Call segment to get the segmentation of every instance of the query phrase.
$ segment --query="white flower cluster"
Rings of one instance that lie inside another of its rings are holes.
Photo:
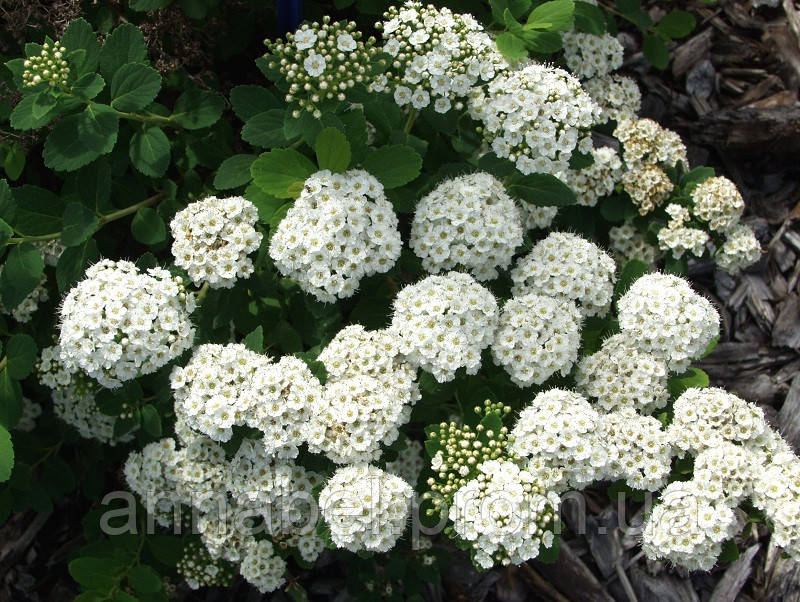
[[[511,452],[529,460],[528,470],[535,474],[549,489],[562,491],[569,487],[582,488],[595,480],[598,472],[606,465],[607,455],[603,444],[597,441],[601,417],[585,398],[575,392],[559,389],[551,389],[536,395],[532,401],[520,414],[516,423],[509,436]]]
[[[767,429],[763,413],[761,409],[720,388],[690,388],[683,392],[673,404],[674,417],[668,429],[670,438],[677,450],[683,455],[688,452],[696,455],[708,449],[720,447],[725,441],[743,444],[760,441]]]
[[[195,306],[195,295],[186,292],[181,279],[160,268],[151,268],[142,274],[132,262],[103,260],[87,269],[85,278],[69,291],[62,304],[59,344],[61,351],[61,359],[68,370],[80,369],[106,387],[115,388],[137,376],[154,372],[191,347],[195,332],[189,316]]]
[[[500,72],[508,68],[507,62],[497,50],[494,41],[472,15],[454,13],[447,8],[437,8],[432,5],[423,6],[420,2],[408,1],[399,8],[392,7],[383,15],[384,20],[375,25],[383,34],[384,43],[382,50],[393,58],[388,70],[375,78],[370,87],[374,91],[393,90],[394,100],[400,106],[411,105],[417,111],[432,104],[437,113],[446,113],[453,107],[460,110],[472,86],[491,80]]]
[[[61,348],[56,345],[43,348],[36,366],[38,381],[44,386],[50,389],[54,412],[59,418],[77,430],[82,437],[88,439],[95,439],[112,446],[118,443],[126,443],[133,439],[135,430],[118,437],[114,437],[114,427],[117,417],[101,413],[95,402],[95,385],[88,377],[79,371],[74,372],[67,369],[61,359]]]
[[[611,120],[618,122],[625,120],[635,119],[641,107],[641,93],[638,86],[634,80],[627,76],[616,74],[608,74],[603,76],[591,78],[583,83],[584,88],[591,98],[600,108],[598,123],[603,124]]]
[[[52,240],[34,242],[33,245],[39,249],[45,264],[48,266],[55,267],[66,248],[57,238]]]
[[[497,278],[498,269],[506,269],[510,263],[515,250],[523,241],[521,218],[513,200],[507,194],[501,182],[488,173],[481,172],[457,177],[443,182],[417,203],[411,230],[410,247],[422,260],[423,268],[432,274],[460,267],[470,272],[476,279],[483,281]]]
[[[611,336],[604,341],[600,350],[593,354],[583,358],[579,364],[576,376],[576,385],[578,390],[588,397],[596,400],[597,404],[607,412],[625,409],[632,409],[647,415],[666,405],[668,399],[667,380],[668,371],[665,362],[645,351],[638,350],[627,334],[622,333]]]
[[[775,455],[764,468],[758,472],[754,487],[755,491],[753,498],[754,505],[766,513],[772,524],[772,542],[781,547],[794,560],[800,559],[800,459],[788,449]]]
[[[375,461],[380,457],[380,444],[389,445],[397,439],[400,426],[409,420],[412,406],[420,397],[415,370],[400,357],[397,337],[387,331],[368,332],[358,325],[351,325],[340,331],[317,358],[326,366],[328,378],[322,394],[312,406],[306,436],[310,451],[324,453],[335,463],[351,463]]]
[[[174,367],[169,381],[174,392],[176,417],[188,427],[216,441],[229,441],[234,426],[247,426],[263,432],[263,444],[269,453],[284,457],[296,457],[298,447],[304,440],[304,424],[308,421],[311,408],[322,396],[322,387],[303,361],[291,356],[284,356],[275,364],[269,358],[249,350],[242,344],[205,344],[196,348],[189,363],[184,367]]]
[[[571,73],[582,80],[591,78],[604,76],[622,66],[624,49],[621,43],[613,36],[607,33],[599,35],[574,31],[561,33],[564,52],[564,58]]]
[[[70,70],[65,56],[66,48],[59,42],[45,42],[38,54],[30,56],[23,62],[24,70],[22,74],[22,79],[25,86],[34,86],[41,83],[46,83],[51,86],[62,86],[66,85]]]
[[[388,473],[395,474],[413,486],[416,484],[423,469],[426,463],[423,453],[423,447],[421,442],[416,440],[409,440],[405,448],[399,452],[397,459],[386,463],[385,470]]]
[[[202,543],[195,541],[190,541],[185,544],[183,554],[176,567],[177,572],[182,576],[191,589],[198,589],[202,587],[229,587],[233,581],[234,573],[227,561],[212,558]]]
[[[738,189],[734,183],[725,177],[712,177],[699,184],[692,190],[691,197],[693,204],[693,212],[695,216],[708,223],[709,228],[714,231],[723,232],[727,231],[739,221],[744,209],[744,201]]]
[[[740,223],[732,227],[725,235],[725,240],[715,255],[715,261],[718,267],[729,274],[736,275],[743,269],[757,262],[761,256],[761,246],[753,231],[749,226]]]
[[[712,568],[722,550],[722,543],[738,533],[742,524],[738,516],[723,499],[708,498],[695,481],[676,481],[667,486],[662,493],[660,502],[651,512],[644,523],[642,549],[649,558],[662,558],[692,570],[708,570]]]
[[[524,224],[525,229],[544,229],[549,227],[554,220],[558,212],[558,206],[538,206],[523,201],[519,203],[519,208]]]
[[[559,497],[553,492],[547,492],[534,474],[509,461],[488,460],[480,465],[478,477],[464,484],[455,494],[448,514],[455,531],[461,539],[472,543],[474,551],[474,561],[483,568],[489,569],[498,561],[505,565],[512,563],[520,564],[539,555],[541,546],[548,548],[553,545],[554,537],[551,526],[558,520]]]
[[[33,431],[36,425],[36,420],[42,415],[42,405],[32,401],[26,397],[22,395],[22,410],[21,415],[17,423],[14,427],[15,430],[26,432]]]
[[[714,338],[719,335],[719,315],[709,301],[693,291],[688,282],[676,276],[656,273],[646,275],[636,280],[630,288],[618,301],[618,318],[623,333],[642,350],[665,361],[670,371],[681,372],[687,368],[691,359],[700,357]]]
[[[392,548],[405,529],[413,495],[413,488],[401,478],[365,463],[338,468],[319,494],[319,505],[323,517],[330,528],[332,541],[339,547],[354,552],[364,551],[385,552]]]
[[[43,272],[39,284],[14,308],[8,309],[0,301],[0,312],[6,315],[11,315],[14,320],[22,324],[29,322],[33,315],[38,309],[40,303],[44,303],[49,300],[49,294],[46,286],[47,278]]]
[[[629,195],[634,204],[638,206],[640,215],[646,215],[664,202],[674,187],[668,176],[660,166],[647,164],[640,165],[636,164],[624,171],[621,180],[624,189]]]
[[[197,285],[207,281],[211,288],[232,288],[237,278],[247,278],[253,273],[253,263],[247,255],[258,249],[263,236],[253,228],[258,219],[257,209],[252,203],[241,197],[218,198],[213,196],[190,204],[176,214],[170,224],[173,240],[171,251],[177,265],[185,269],[193,283]]]
[[[659,248],[664,251],[670,251],[675,258],[680,258],[686,251],[698,257],[703,254],[706,244],[711,241],[708,233],[703,230],[685,225],[691,218],[689,211],[686,207],[671,202],[665,209],[667,213],[671,218],[665,227],[661,228],[657,233]]]
[[[611,227],[609,230],[609,243],[612,251],[619,264],[623,265],[632,259],[636,259],[642,261],[651,267],[660,255],[659,251],[656,246],[649,244],[645,238],[629,221],[618,226]]]
[[[598,436],[598,445],[603,446],[607,457],[605,465],[599,470],[595,480],[613,480],[624,479],[631,488],[641,490],[654,491],[664,486],[670,473],[673,454],[669,436],[663,429],[659,420],[650,416],[644,416],[631,409],[624,409],[601,415]]]
[[[725,440],[698,453],[694,461],[693,480],[697,483],[700,490],[710,499],[725,499],[732,508],[745,498],[753,494],[756,481],[762,472],[765,457],[755,445],[741,445]]]
[[[507,300],[501,312],[498,326],[491,348],[493,359],[508,372],[513,382],[521,387],[541,384],[557,372],[566,377],[576,359],[581,340],[581,314],[573,301],[565,301],[537,294],[529,294]]]
[[[141,451],[131,452],[126,461],[123,471],[129,488],[140,497],[146,509],[161,526],[167,527],[175,521],[176,510],[180,508],[181,498],[171,481],[170,476],[175,470],[177,463],[175,440],[168,438],[147,444]]]
[[[262,593],[271,592],[279,588],[285,581],[286,564],[285,560],[276,554],[273,545],[269,540],[265,539],[251,542],[241,562],[240,573],[247,581]]]
[[[465,367],[467,374],[475,374],[481,366],[481,352],[492,343],[499,313],[497,303],[491,292],[476,282],[470,275],[458,272],[450,272],[443,275],[433,275],[403,289],[396,296],[393,306],[394,311],[391,328],[400,343],[400,350],[411,364],[432,373],[439,382],[453,380],[457,369]]]
[[[558,173],[567,169],[574,149],[586,153],[592,149],[592,142],[588,130],[597,120],[599,108],[582,88],[578,80],[562,69],[538,64],[532,64],[520,70],[496,77],[486,88],[474,88],[468,106],[470,115],[482,123],[481,134],[498,157],[511,159],[522,174],[541,173]]]
[[[307,179],[300,195],[277,228],[270,242],[269,253],[281,273],[295,279],[302,289],[324,302],[330,302],[353,295],[363,277],[388,271],[399,257],[402,244],[398,227],[398,221],[391,204],[385,197],[382,186],[375,177],[362,170],[351,170],[343,174],[335,174],[323,169]]]
[[[596,245],[576,235],[562,232],[553,232],[536,244],[528,255],[519,260],[511,273],[514,297],[532,293],[575,301],[583,316],[605,315],[609,309],[613,293],[616,266],[612,258]]]
[[[576,170],[570,169],[556,175],[577,195],[579,205],[594,207],[600,198],[612,193],[616,184],[620,180],[623,173],[621,160],[615,149],[611,147],[601,147],[590,150],[594,161],[590,166]]]
[[[363,34],[356,29],[356,24],[352,22],[331,22],[330,17],[324,16],[321,23],[304,24],[293,34],[288,34],[285,41],[267,42],[270,69],[278,70],[289,86],[286,103],[297,103],[301,109],[293,112],[294,117],[299,117],[302,109],[317,118],[321,116],[320,104],[327,102],[345,101],[347,91],[359,83],[365,83],[370,76],[370,65],[376,53],[374,38],[363,40]]]

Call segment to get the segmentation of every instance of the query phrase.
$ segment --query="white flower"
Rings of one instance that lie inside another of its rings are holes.
[[[294,40],[297,50],[305,50],[314,46],[317,41],[317,33],[312,29],[299,29],[294,35]]]
[[[594,162],[588,167],[577,170],[571,169],[556,175],[577,195],[579,205],[592,207],[596,205],[599,199],[613,192],[615,186],[622,176],[622,163],[616,151],[610,147],[592,148],[591,154]]]
[[[761,246],[752,229],[744,224],[737,224],[726,233],[726,237],[715,256],[715,260],[720,269],[732,275],[736,275],[743,269],[757,262],[761,256]]]
[[[303,65],[306,72],[312,77],[319,77],[325,70],[327,63],[325,56],[316,53],[312,53],[303,61]]]
[[[648,243],[643,234],[637,231],[631,222],[626,222],[621,225],[610,228],[609,233],[609,239],[610,247],[619,265],[622,266],[629,261],[633,259],[639,260],[651,266],[660,254],[658,250],[655,246]]]
[[[570,31],[561,33],[564,49],[565,60],[570,71],[577,77],[581,79],[586,79],[603,76],[619,68],[623,61],[623,47],[617,39],[609,34],[605,33],[600,36],[588,33]]]
[[[692,210],[695,216],[708,223],[710,229],[724,233],[737,223],[744,210],[744,201],[736,185],[728,179],[723,177],[712,177],[697,185],[692,191],[691,196],[694,205]]]
[[[346,33],[344,34],[339,34],[337,37],[337,49],[343,52],[349,52],[355,50],[357,46],[356,42],[352,35]]]
[[[615,74],[611,74],[592,78],[583,83],[584,88],[590,96],[600,107],[599,123],[606,123],[610,120],[617,121],[636,119],[641,105],[641,93],[635,81],[631,77]]]
[[[670,251],[675,258],[680,258],[684,252],[688,252],[697,257],[702,256],[706,245],[710,240],[708,233],[697,228],[688,227],[684,224],[690,220],[689,210],[682,206],[674,203],[668,205],[665,209],[672,219],[662,228],[658,232],[657,236],[660,250]]]
[[[240,572],[246,580],[262,593],[271,592],[279,588],[285,582],[286,563],[284,559],[275,554],[272,543],[267,540],[261,540],[250,545],[241,563]]]

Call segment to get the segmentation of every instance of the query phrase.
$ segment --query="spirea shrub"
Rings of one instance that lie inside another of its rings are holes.
[[[0,244],[0,407],[0,515],[31,509],[43,515],[84,508],[84,540],[67,567],[87,599],[166,600],[182,578],[190,588],[237,586],[243,579],[264,594],[277,590],[303,600],[317,560],[346,570],[354,599],[411,598],[437,579],[446,548],[467,552],[478,569],[558,557],[559,503],[570,488],[591,489],[593,500],[622,491],[656,498],[644,514],[642,548],[647,557],[707,571],[744,535],[742,511],[771,528],[774,543],[800,558],[800,461],[755,405],[714,386],[693,362],[712,351],[720,334],[720,314],[685,278],[690,265],[737,274],[758,260],[761,250],[735,185],[708,167],[690,165],[681,136],[638,114],[642,96],[633,78],[618,71],[625,59],[610,5],[493,2],[473,14],[411,2],[377,7],[372,16],[319,15],[267,40],[265,54],[248,47],[254,23],[275,23],[271,10],[225,34],[228,16],[209,3],[201,17],[218,26],[227,51],[207,72],[155,70],[149,59],[157,44],[149,24],[163,13],[150,2],[131,2],[115,11],[96,10],[67,24],[57,41],[43,35],[9,51],[0,122],[14,133],[0,141]],[[119,481],[129,490],[126,520],[106,490]],[[648,29],[644,55],[658,62],[668,50]],[[657,32],[670,31],[689,14],[674,10]],[[265,81],[236,68],[254,59]],[[168,8],[197,19],[196,2]],[[419,539],[417,522],[440,531]]]

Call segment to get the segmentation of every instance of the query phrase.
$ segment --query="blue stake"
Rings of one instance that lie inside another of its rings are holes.
[[[277,12],[278,26],[279,30],[282,35],[296,30],[302,19],[302,0],[277,0]]]

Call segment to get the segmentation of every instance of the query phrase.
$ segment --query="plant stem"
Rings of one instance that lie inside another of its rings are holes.
[[[201,304],[207,295],[210,289],[210,284],[207,282],[205,282],[197,293],[196,296],[196,302],[198,305]]]
[[[418,115],[418,111],[412,108],[409,114],[405,125],[403,130],[405,134],[409,134],[415,122]]]
[[[163,198],[163,192],[159,193],[131,206],[106,214],[100,216],[98,220],[98,224],[96,231],[106,224],[117,220],[136,212],[138,209],[155,204]],[[43,241],[58,239],[61,235],[61,231],[42,235],[13,237],[8,240],[7,244],[19,244],[28,242]]]

